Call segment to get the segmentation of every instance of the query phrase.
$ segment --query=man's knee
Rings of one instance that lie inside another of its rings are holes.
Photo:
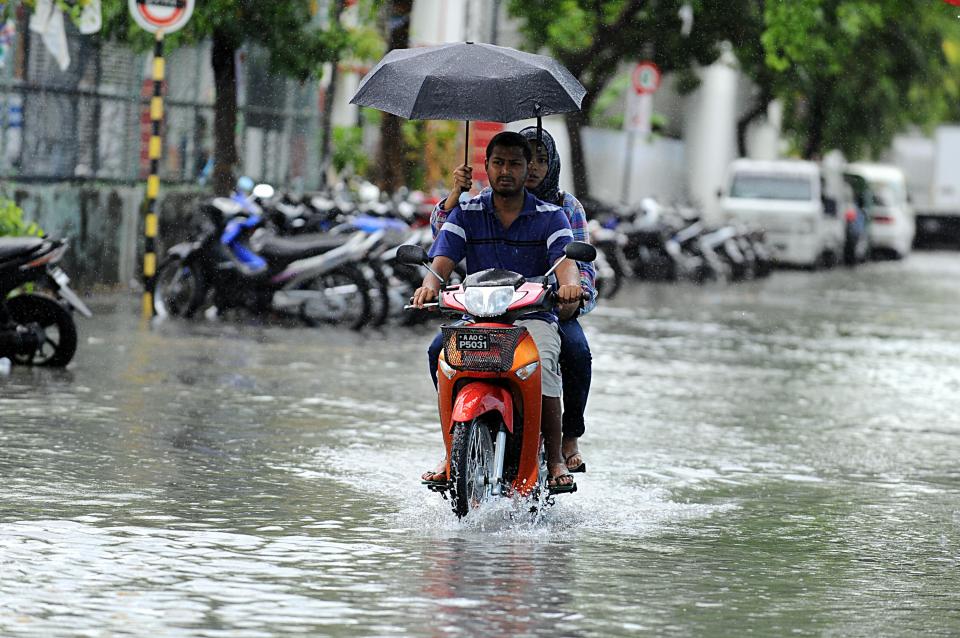
[[[432,360],[436,360],[438,358],[443,345],[442,334],[438,334],[431,343],[428,348],[428,355]]]
[[[589,364],[592,359],[592,356],[589,345],[582,331],[583,330],[568,330],[562,333],[561,344],[560,359],[566,361]]]

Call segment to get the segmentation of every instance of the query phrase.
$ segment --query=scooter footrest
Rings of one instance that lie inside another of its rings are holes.
[[[561,486],[557,488],[548,488],[549,494],[551,496],[559,494],[564,494],[573,493],[577,491],[577,486],[575,483],[571,486]]]

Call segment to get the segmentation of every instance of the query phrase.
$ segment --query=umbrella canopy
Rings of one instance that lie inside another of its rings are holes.
[[[488,44],[466,42],[416,48],[392,50],[364,77],[350,103],[370,107],[408,119],[472,120],[507,122],[579,110],[586,91],[577,79],[565,68],[552,58]]]

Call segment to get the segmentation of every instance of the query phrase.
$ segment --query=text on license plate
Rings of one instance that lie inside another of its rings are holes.
[[[489,339],[489,335],[480,333],[459,333],[457,336],[457,349],[463,351],[488,351],[490,348]]]

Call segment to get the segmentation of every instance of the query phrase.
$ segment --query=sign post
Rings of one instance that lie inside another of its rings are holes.
[[[660,86],[661,74],[657,65],[650,61],[644,61],[637,64],[631,75],[631,88],[628,92],[624,124],[624,128],[627,133],[627,145],[621,194],[621,200],[623,204],[628,204],[630,182],[632,175],[632,164],[636,135],[648,136],[652,130],[653,95]]]
[[[145,245],[143,266],[144,292],[142,303],[142,317],[148,318],[153,316],[157,266],[156,243],[158,224],[156,210],[156,200],[159,189],[159,163],[162,148],[161,129],[164,111],[162,89],[165,73],[163,42],[164,35],[178,30],[186,24],[193,12],[194,0],[128,0],[128,8],[135,22],[145,30],[155,35],[154,56],[152,70],[153,93],[150,102],[151,133],[148,145],[148,155],[150,167],[146,188],[144,229]]]

